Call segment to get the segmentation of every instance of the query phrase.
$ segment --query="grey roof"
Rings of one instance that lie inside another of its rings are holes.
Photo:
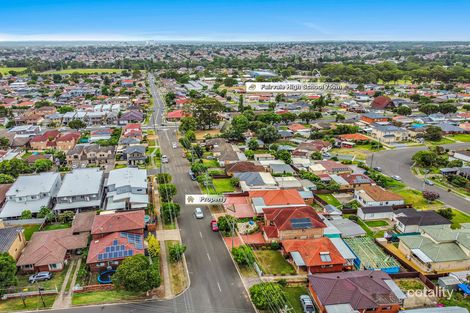
[[[447,307],[431,307],[419,309],[415,309],[400,311],[402,313],[469,313],[469,312],[466,308],[455,306],[451,306]]]
[[[25,197],[31,195],[37,195],[41,193],[46,193],[50,192],[55,182],[59,175],[59,173],[51,172],[46,172],[35,175],[27,175],[19,176],[12,186],[6,194],[7,197],[11,196],[18,197]]]
[[[404,225],[416,225],[420,226],[439,225],[450,225],[451,223],[450,221],[438,214],[434,211],[430,210],[426,211],[418,211],[414,209],[411,208],[407,209],[400,209],[393,212],[397,216],[397,220],[401,222]]]
[[[376,128],[376,129],[382,132],[405,132],[406,130],[402,128],[394,126],[395,125],[388,125],[380,126],[382,125],[373,126]]]
[[[445,123],[439,123],[441,124],[437,124],[436,126],[441,128],[443,132],[465,132],[465,130],[457,126],[451,124]]]
[[[4,228],[0,229],[0,252],[8,252],[16,238],[17,238],[18,234],[23,232],[23,228],[21,227],[6,227],[8,228]]]
[[[129,146],[125,149],[125,153],[128,154],[136,152],[143,154],[145,154],[145,150],[146,150],[145,146],[139,145],[132,145],[134,146]]]
[[[265,182],[259,172],[243,172],[239,173],[234,173],[233,177],[236,177],[240,179],[240,181],[245,181],[247,185],[252,186],[265,185]]]
[[[107,183],[107,187],[113,185],[117,188],[121,186],[129,186],[136,187],[147,188],[147,175],[146,170],[135,168],[120,168],[122,169],[117,169],[110,171],[109,176]]]
[[[98,168],[85,168],[81,169],[74,169],[71,173],[67,173],[64,178],[63,182],[57,195],[57,197],[68,197],[73,196],[86,195],[99,194],[102,184],[103,176],[104,172]]]
[[[271,169],[273,173],[295,173],[294,169],[288,164],[270,164],[269,166]]]
[[[361,207],[360,209],[364,214],[377,213],[384,213],[393,212],[393,208],[390,206],[374,206],[372,207]]]
[[[342,237],[349,237],[362,236],[366,234],[366,233],[359,225],[348,219],[334,219],[330,221],[332,225],[336,227],[341,233]]]

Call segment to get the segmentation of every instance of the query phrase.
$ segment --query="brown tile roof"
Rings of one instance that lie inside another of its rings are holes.
[[[392,103],[392,101],[390,97],[386,96],[378,96],[372,101],[371,106],[372,108],[377,109],[385,109],[388,105]]]
[[[123,237],[120,232],[114,232],[116,233],[111,233],[97,240],[93,240],[90,244],[90,246],[87,257],[87,264],[95,263],[99,261],[98,255],[106,252],[106,247],[112,246],[115,239],[118,243],[113,246],[119,245],[118,246],[124,245],[125,251],[132,250],[132,255],[140,254],[144,254],[144,249],[137,248],[135,244],[130,242],[127,237]],[[106,261],[115,260],[121,260],[125,258],[125,255],[120,257],[112,258],[107,258]],[[142,241],[143,243],[143,235],[139,235]]]
[[[72,223],[72,229],[73,233],[90,232],[93,224],[94,219],[96,215],[96,212],[92,211],[90,212],[84,212],[78,213],[76,214]]]
[[[253,162],[246,161],[242,161],[240,162],[233,163],[231,164],[227,164],[225,167],[225,171],[228,172],[265,172],[265,168],[263,166],[254,164]]]
[[[269,226],[266,230],[271,231],[273,230],[269,227],[275,227],[276,231],[273,235],[279,230],[293,230],[292,219],[304,218],[309,220],[311,224],[310,228],[325,228],[326,226],[312,207],[306,206],[302,207],[297,207],[275,208],[270,208],[262,209],[266,220],[270,221],[273,225]],[[269,237],[268,233],[266,233]],[[278,236],[272,237],[274,238]]]
[[[302,257],[304,261],[306,266],[338,265],[346,264],[346,260],[344,259],[331,241],[326,237],[320,237],[322,238],[299,240],[285,240],[281,241],[283,248],[287,253],[294,252],[298,252]],[[321,257],[321,253],[328,253],[331,261],[322,261]]]
[[[367,271],[359,271],[321,274],[317,274],[309,276],[309,284],[315,292],[319,300],[323,306],[348,303],[356,310],[361,310],[371,308],[375,308],[381,305],[399,305],[399,300],[384,281],[391,280],[390,276],[386,273],[382,271],[365,270]]]
[[[384,189],[383,188],[376,185],[362,185],[362,186],[357,189],[360,190],[364,190],[370,197],[376,201],[392,201],[405,200],[399,195]]]
[[[297,190],[293,189],[287,189],[285,190],[268,190],[250,191],[249,196],[251,199],[256,198],[263,198],[265,206],[300,205],[304,205],[305,203],[300,194]]]
[[[145,225],[144,216],[145,214],[143,210],[138,210],[140,211],[120,212],[111,214],[107,214],[99,215],[95,216],[92,226],[91,233],[92,235],[97,234],[103,234],[122,231],[126,231],[142,229],[146,226]]]
[[[71,228],[56,230],[35,232],[23,251],[17,263],[18,266],[32,264],[35,266],[39,266],[63,262],[67,251],[69,250],[73,250],[87,247],[88,239],[88,234],[84,233],[79,235],[73,235]]]
[[[4,202],[6,198],[6,194],[12,185],[13,184],[0,184],[0,204]]]

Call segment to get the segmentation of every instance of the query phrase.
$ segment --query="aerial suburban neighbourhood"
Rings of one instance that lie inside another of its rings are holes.
[[[148,312],[376,313],[469,313],[470,302],[470,42],[459,40],[382,41],[314,40],[198,40],[167,41],[135,39],[64,40],[8,34],[9,27],[0,21],[0,232],[0,312],[44,310],[77,313],[112,312]],[[314,32],[322,27],[305,23]]]

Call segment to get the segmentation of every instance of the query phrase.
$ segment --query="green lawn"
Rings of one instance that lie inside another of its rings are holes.
[[[25,288],[29,290],[37,290],[39,286],[47,290],[57,288],[59,291],[65,278],[68,267],[67,264],[61,272],[57,272],[53,273],[53,276],[51,280],[39,282],[32,284],[31,285],[28,281],[30,274],[17,275],[18,279],[18,283],[17,288]]]
[[[26,225],[28,226],[24,226],[24,235],[26,240],[30,240],[31,237],[33,233],[39,230],[40,226],[41,225]]]
[[[279,251],[271,250],[255,250],[254,252],[258,261],[262,264],[259,264],[265,273],[268,274],[284,275],[295,274],[295,271],[291,264],[286,261],[286,260]]]
[[[377,227],[388,226],[388,223],[384,221],[379,220],[377,221],[365,221],[365,224],[369,227]]]
[[[26,308],[20,298],[5,300],[0,300],[0,312],[24,311],[30,311],[46,309],[51,308],[55,300],[55,295],[50,295],[46,296],[42,296],[46,305],[45,309],[40,297],[29,297],[25,299]]]
[[[219,179],[213,179],[213,183],[217,193],[222,193],[231,192],[235,191],[235,189],[232,185],[230,181],[230,178],[221,178]]]
[[[424,199],[422,195],[422,192],[417,190],[411,189],[396,189],[392,191],[403,197],[405,201],[405,203],[410,204],[412,204],[415,209],[439,209],[443,207],[443,203],[437,200],[432,202],[431,203]]]
[[[446,136],[448,137],[458,141],[465,142],[470,142],[470,134],[454,134],[456,135]]]
[[[138,292],[132,292],[121,290],[113,290],[109,291],[99,291],[80,293],[73,293],[72,304],[75,305],[87,305],[107,303],[112,303],[125,301],[134,300],[141,298],[145,295]]]
[[[437,141],[425,141],[426,144],[433,145],[438,145],[451,144],[455,142],[451,140],[444,137],[441,140]]]
[[[445,298],[441,298],[439,302],[447,306],[459,306],[467,309],[470,310],[470,298],[464,298],[462,294],[460,293],[454,292],[450,298],[450,299]]]
[[[187,279],[186,272],[183,261],[181,260],[177,262],[171,262],[169,256],[170,247],[179,242],[175,240],[166,240],[165,243],[167,254],[167,260],[170,273],[171,287],[172,291],[174,295],[180,294],[187,286]]]
[[[204,165],[208,168],[215,168],[219,167],[219,164],[217,160],[212,160],[204,159],[202,160]]]
[[[124,70],[120,69],[104,69],[98,68],[100,69],[86,68],[79,68],[75,69],[68,69],[57,71],[51,71],[43,72],[43,74],[71,74],[76,72],[80,74],[91,74],[98,73],[96,74],[111,73],[120,73]]]
[[[46,226],[41,230],[45,231],[52,230],[63,229],[70,228],[71,226],[71,224],[65,223],[63,224],[50,224]]]
[[[368,236],[374,238],[381,238],[384,236],[384,232],[383,230],[379,231],[376,232],[371,230],[366,224],[365,222],[360,219],[358,219],[357,223],[363,228],[367,235]]]
[[[26,67],[0,67],[0,73],[4,75],[7,74],[9,74],[9,71],[15,71],[19,72],[23,71],[27,69]]]
[[[297,313],[301,313],[303,312],[302,307],[300,301],[300,296],[303,295],[309,295],[309,294],[306,287],[302,286],[299,286],[295,287],[287,287],[283,288],[286,298],[287,301],[293,309],[294,310],[289,312]]]
[[[317,194],[317,196],[321,198],[323,200],[327,202],[327,203],[336,207],[340,207],[341,205],[341,203],[333,196],[335,195],[329,194]]]
[[[452,219],[453,227],[455,228],[459,228],[461,223],[470,223],[470,215],[458,210],[452,209],[454,216]]]
[[[32,152],[26,152],[20,157],[24,160],[25,160],[31,156],[32,154]]]

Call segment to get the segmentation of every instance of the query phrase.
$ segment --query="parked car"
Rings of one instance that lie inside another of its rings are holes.
[[[427,179],[423,181],[425,182],[424,183],[428,185],[433,186],[434,184],[434,182],[430,181],[432,180]]]
[[[196,208],[194,212],[195,217],[198,219],[202,219],[204,218],[204,214],[201,208]]]
[[[210,224],[212,231],[217,232],[219,231],[218,224],[217,226],[217,222],[216,220],[212,220],[210,223]]]
[[[315,312],[315,308],[311,299],[308,295],[301,295],[300,298],[300,300],[302,307],[304,313],[313,313]]]
[[[173,149],[176,149],[178,146],[176,142],[175,141],[172,145]]]
[[[189,171],[189,175],[191,179],[191,180],[195,181],[197,179],[195,174],[191,171]]]
[[[380,167],[374,167],[373,169],[379,172],[382,172],[382,168]]]
[[[390,176],[395,180],[398,181],[401,181],[402,180],[400,176],[396,175],[392,175],[394,176]]]
[[[30,282],[28,283],[34,283],[36,282],[50,280],[52,277],[52,273],[50,272],[39,272],[30,276],[29,277],[28,281]]]
[[[168,157],[166,155],[162,155],[161,160],[163,163],[168,163],[169,161]]]

